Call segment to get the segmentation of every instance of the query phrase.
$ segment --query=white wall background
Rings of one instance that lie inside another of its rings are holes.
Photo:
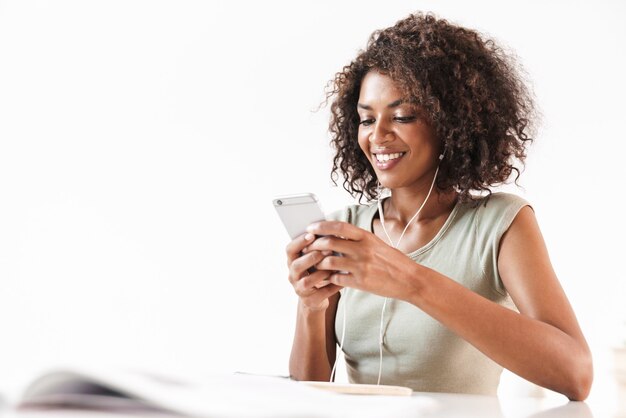
[[[322,100],[325,83],[364,46],[369,34],[417,10],[433,11],[455,22],[483,31],[517,52],[533,83],[544,121],[517,192],[533,202],[556,268],[594,350],[598,372],[609,371],[608,346],[626,337],[619,324],[626,319],[626,275],[623,268],[626,228],[623,218],[624,106],[626,94],[626,3],[615,1],[492,2],[478,1],[399,1],[233,2],[126,0],[88,1],[0,0],[0,392],[17,386],[44,367],[65,363],[113,364],[198,374],[235,370],[286,374],[297,300],[287,280],[283,249],[288,240],[270,203],[273,195],[304,191],[315,191],[327,212],[353,202],[346,192],[330,184],[331,151],[327,144],[327,110],[313,112]],[[598,377],[593,394],[604,391],[605,379]]]

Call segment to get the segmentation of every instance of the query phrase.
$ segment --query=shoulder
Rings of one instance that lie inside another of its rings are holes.
[[[495,290],[502,295],[506,295],[507,290],[500,276],[498,265],[502,238],[508,231],[522,209],[531,205],[524,199],[514,194],[498,192],[475,200],[472,210],[475,216],[474,229],[474,238],[479,256],[482,261],[483,271],[490,280]]]
[[[328,220],[347,222],[362,227],[370,221],[377,209],[376,201],[365,204],[359,204],[349,205],[339,210],[333,212],[327,215]]]
[[[485,211],[494,212],[500,212],[508,210],[511,208],[519,208],[530,205],[525,199],[512,193],[497,192],[478,200],[480,206],[484,207]]]
[[[513,221],[521,209],[527,206],[531,207],[530,203],[521,197],[510,193],[498,192],[481,198],[475,201],[476,205],[476,213],[479,219],[479,223],[485,226],[492,228],[498,225],[503,230],[507,229]]]
[[[510,227],[517,216],[524,207],[530,207],[530,204],[523,198],[514,194],[499,192],[490,195],[478,198],[471,202],[465,204],[466,211],[471,218],[474,229],[475,239],[479,242],[485,245],[498,247],[501,238]]]

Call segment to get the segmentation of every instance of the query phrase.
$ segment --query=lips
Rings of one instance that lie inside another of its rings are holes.
[[[373,159],[377,167],[382,170],[387,170],[392,168],[401,161],[406,152],[399,152],[391,153],[387,152],[385,153],[372,153]]]
[[[385,162],[396,159],[401,157],[406,153],[402,152],[399,152],[395,153],[375,153],[373,154],[375,158],[378,162]]]

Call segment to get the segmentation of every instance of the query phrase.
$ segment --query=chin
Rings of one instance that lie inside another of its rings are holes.
[[[399,188],[404,187],[404,184],[402,182],[396,181],[388,181],[390,180],[383,181],[379,180],[381,185],[381,187],[389,189],[395,189]]]

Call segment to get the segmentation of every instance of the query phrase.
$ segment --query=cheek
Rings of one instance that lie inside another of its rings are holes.
[[[365,155],[365,156],[369,158],[369,141],[366,134],[362,133],[361,129],[360,131],[359,129],[358,136],[358,143],[360,148]]]

